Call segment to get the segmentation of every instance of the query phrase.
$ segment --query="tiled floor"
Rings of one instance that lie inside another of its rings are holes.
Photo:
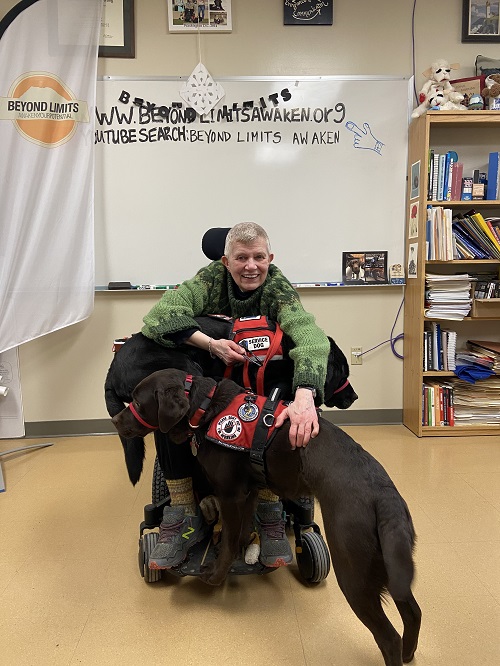
[[[146,472],[135,489],[129,484],[117,436],[56,438],[52,447],[1,458],[7,489],[0,497],[0,666],[175,664],[179,666],[197,665],[379,666],[384,662],[370,634],[352,613],[339,590],[333,574],[315,588],[302,584],[295,564],[264,576],[233,576],[222,588],[210,588],[193,578],[167,577],[155,584],[144,583],[137,566],[137,542],[144,505],[151,501],[150,486],[154,454],[149,440]],[[500,437],[418,439],[402,426],[369,426],[344,428],[383,463],[411,508],[419,539],[416,553],[417,575],[413,591],[424,613],[421,635],[415,666],[498,666],[500,662]],[[0,451],[37,441],[0,440]],[[402,624],[391,602],[386,610],[399,631]]]

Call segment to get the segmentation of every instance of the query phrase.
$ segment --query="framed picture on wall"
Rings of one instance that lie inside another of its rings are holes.
[[[499,0],[463,0],[462,35],[462,42],[491,43],[500,42],[499,13]]]
[[[284,0],[284,25],[333,25],[333,0]]]
[[[168,12],[168,26],[170,32],[232,32],[231,0],[166,0]]]
[[[388,253],[385,251],[367,251],[365,252],[343,252],[342,272],[343,278],[343,282],[347,284],[382,284],[388,282],[387,263]]]
[[[135,58],[134,9],[134,0],[103,0],[103,9],[101,23],[101,32],[99,44],[99,57],[110,57]]]

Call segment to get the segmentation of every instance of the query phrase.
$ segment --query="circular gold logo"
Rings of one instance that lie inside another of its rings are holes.
[[[7,102],[8,115],[22,136],[32,142],[47,147],[56,147],[70,140],[76,130],[78,121],[88,122],[88,115],[87,104],[77,100],[72,92],[56,75],[45,72],[30,72],[19,77],[13,84],[9,92],[9,98]]]

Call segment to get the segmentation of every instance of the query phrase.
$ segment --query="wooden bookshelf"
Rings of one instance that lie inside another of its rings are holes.
[[[418,198],[410,200],[410,187],[408,191],[406,228],[406,256],[409,257],[409,245],[418,243],[416,278],[408,277],[405,289],[404,338],[403,419],[403,424],[419,437],[493,435],[500,435],[500,425],[422,426],[422,382],[429,379],[444,380],[455,376],[453,372],[441,371],[423,371],[424,335],[424,322],[437,320],[424,317],[425,272],[438,273],[475,272],[485,267],[496,272],[500,277],[500,260],[474,260],[426,261],[426,205],[446,207],[458,212],[471,208],[479,209],[484,216],[500,216],[500,200],[448,201],[427,201],[428,179],[427,169],[429,150],[433,147],[437,152],[458,151],[459,161],[464,161],[464,176],[487,164],[489,152],[500,149],[500,111],[431,111],[412,121],[409,130],[408,183],[411,183],[412,165],[420,160],[420,185]],[[443,319],[439,322],[448,328],[466,327],[467,337],[493,339],[490,328],[486,338],[483,332],[488,322],[500,320],[500,316],[476,317],[468,316],[461,322]],[[410,204],[419,202],[418,220],[418,237],[408,238]],[[496,330],[495,339],[500,339],[500,325]]]

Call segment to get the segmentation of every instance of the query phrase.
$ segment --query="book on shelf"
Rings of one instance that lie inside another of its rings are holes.
[[[439,161],[440,157],[439,153],[434,153],[433,158],[433,164],[432,187],[432,196],[430,197],[433,201],[437,200],[438,191],[439,169]]]
[[[445,172],[446,154],[439,154],[438,178],[438,185],[437,200],[442,202],[443,198],[444,186],[445,176]]]
[[[491,232],[488,227],[481,214],[476,213],[475,209],[463,214],[457,214],[454,219],[455,228],[458,228],[471,238],[476,246],[480,248],[486,255],[484,258],[500,259],[500,245],[490,237]],[[489,229],[487,233],[485,229]]]
[[[422,387],[422,425],[427,426],[453,426],[455,422],[454,415],[453,384],[426,380]]]
[[[496,341],[482,340],[467,340],[466,344],[468,349],[487,358],[491,359],[491,368],[496,374],[500,374],[500,342]]]
[[[423,371],[453,371],[456,367],[456,346],[457,332],[449,329],[445,329],[437,322],[426,323],[424,332]]]
[[[463,163],[457,161],[453,167],[452,182],[451,199],[454,201],[459,201],[461,198],[462,183],[463,173]]]
[[[454,393],[453,402],[454,400],[455,425],[491,425],[500,426],[500,377],[496,375],[492,376],[472,384],[465,381],[453,380]]]
[[[492,233],[496,238],[499,243],[500,243],[500,218],[496,217],[489,217],[485,219],[485,220]]]
[[[499,165],[500,167],[500,152],[490,152],[489,155],[488,165],[487,184],[486,199],[491,200],[498,200],[499,196],[500,172]]]
[[[498,258],[500,258],[500,243],[486,222],[486,221],[480,212],[479,213],[473,210],[468,213],[476,222],[480,228],[491,242],[496,249],[498,253]]]
[[[461,196],[461,200],[472,200],[472,195],[473,177],[463,177],[462,182]]]

